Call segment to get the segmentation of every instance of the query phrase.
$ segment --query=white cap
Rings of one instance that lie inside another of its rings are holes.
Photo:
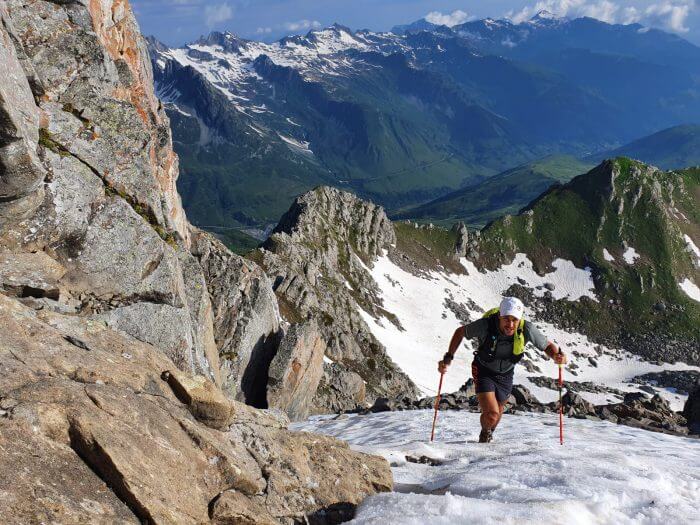
[[[522,302],[517,298],[513,297],[506,297],[500,302],[499,310],[500,316],[512,316],[518,319],[522,319],[524,312],[524,306]]]

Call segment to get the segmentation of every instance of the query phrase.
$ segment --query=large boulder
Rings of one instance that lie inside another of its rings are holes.
[[[591,403],[587,401],[579,394],[571,390],[568,390],[562,397],[562,404],[565,410],[569,415],[576,414],[582,415],[585,414],[595,414],[595,406]]]
[[[162,378],[166,380],[179,400],[187,405],[192,415],[198,420],[215,429],[226,430],[232,422],[234,415],[234,403],[227,398],[219,388],[202,375],[191,376],[178,370],[170,370],[163,373]]]
[[[511,394],[518,405],[536,405],[540,403],[533,394],[526,387],[522,385],[517,384],[513,386]]]
[[[302,420],[308,416],[312,407],[312,402],[323,374],[323,361],[326,345],[314,322],[303,324],[293,325],[284,335],[268,370],[267,397],[267,405],[285,411],[291,420]]]

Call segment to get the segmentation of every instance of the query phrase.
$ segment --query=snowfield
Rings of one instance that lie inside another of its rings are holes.
[[[479,431],[478,413],[444,411],[439,413],[435,443],[428,442],[432,420],[432,410],[372,414],[365,416],[316,417],[306,422],[292,425],[292,429],[323,433],[348,441],[353,449],[383,456],[391,463],[395,483],[394,492],[370,496],[360,506],[353,524],[446,524],[616,524],[699,524],[698,503],[700,499],[700,440],[665,435],[605,422],[565,418],[565,441],[563,447],[558,442],[558,416],[537,414],[505,415],[490,445],[476,443]],[[434,466],[406,461],[410,457],[424,456],[440,461],[442,465]]]
[[[694,254],[696,260],[694,261],[696,266],[700,266],[700,249],[696,246],[691,238],[687,234],[683,236],[686,243],[687,249],[689,253]]]
[[[623,254],[623,257],[626,263],[632,265],[640,256],[633,247],[628,247]]]
[[[549,284],[554,298],[575,301],[584,296],[596,300],[590,270],[577,268],[569,261],[558,259],[552,264],[556,270],[543,276],[536,275],[530,260],[523,254],[517,254],[513,262],[492,272],[480,273],[470,261],[461,260],[469,275],[458,275],[433,272],[427,277],[418,277],[401,269],[386,256],[380,257],[369,271],[381,290],[385,309],[397,316],[403,331],[384,318],[376,319],[360,308],[360,314],[374,335],[387,349],[388,355],[412,379],[425,395],[435,395],[438,382],[437,363],[446,351],[452,334],[461,323],[446,303],[446,298],[465,306],[472,320],[481,317],[486,310],[498,306],[504,292],[514,283],[519,283],[532,289],[535,295],[543,295],[547,290],[545,284]],[[682,363],[656,365],[645,361],[627,351],[596,345],[583,335],[562,330],[549,323],[541,322],[529,315],[526,304],[526,318],[532,320],[551,340],[560,345],[569,356],[572,364],[565,371],[565,380],[589,381],[622,391],[640,391],[638,384],[628,383],[636,375],[665,370],[700,370]],[[529,381],[532,376],[558,377],[557,366],[529,344],[527,358],[541,370],[530,372],[522,365],[516,366],[515,383],[523,384],[543,403],[554,401],[559,394],[556,390],[540,387]],[[454,392],[471,376],[472,355],[475,348],[471,341],[465,341],[458,350],[454,361],[444,378],[443,392]],[[595,404],[619,403],[620,397],[612,393],[579,392],[582,397]],[[682,410],[686,397],[670,389],[656,388],[657,392],[668,400],[673,410]]]
[[[700,288],[696,285],[690,279],[686,278],[679,285],[684,292],[692,299],[696,301],[700,302]]]

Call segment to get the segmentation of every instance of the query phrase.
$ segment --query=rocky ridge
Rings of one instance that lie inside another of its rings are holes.
[[[0,456],[8,468],[0,476],[0,507],[7,522],[289,523],[310,519],[325,522],[345,518],[365,495],[391,488],[391,474],[384,460],[353,452],[339,441],[286,430],[286,416],[254,410],[232,399],[249,401],[276,381],[275,400],[300,418],[307,412],[306,390],[316,391],[323,348],[310,326],[281,328],[277,303],[269,279],[257,265],[232,254],[214,238],[189,226],[176,191],[177,156],[173,153],[168,119],[153,91],[151,65],[127,1],[63,2],[10,0],[0,4],[0,59],[5,75],[0,85],[0,334]],[[317,367],[297,368],[295,357],[310,354]]]
[[[325,354],[330,362],[323,364],[324,372],[314,402],[314,410],[319,412],[350,410],[366,402],[372,403],[376,397],[402,395],[417,397],[417,391],[412,382],[389,358],[358,313],[358,306],[373,315],[379,315],[381,304],[377,286],[366,269],[378,255],[392,248],[396,241],[394,229],[382,208],[346,192],[328,187],[320,187],[297,198],[261,249],[250,256],[260,263],[273,282],[273,286],[280,303],[281,314],[289,322],[315,320],[326,345]]]

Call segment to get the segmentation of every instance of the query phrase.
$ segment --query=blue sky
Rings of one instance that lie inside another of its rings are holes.
[[[394,25],[408,23],[427,16],[429,20],[449,25],[474,18],[511,18],[517,21],[525,19],[543,8],[564,17],[591,16],[612,23],[638,22],[646,26],[656,27],[674,32],[700,46],[700,0],[434,0],[430,1],[414,0],[130,0],[144,35],[153,35],[170,46],[181,45],[213,30],[228,30],[246,38],[270,41],[288,34],[301,33],[337,22],[355,29],[389,30]]]

